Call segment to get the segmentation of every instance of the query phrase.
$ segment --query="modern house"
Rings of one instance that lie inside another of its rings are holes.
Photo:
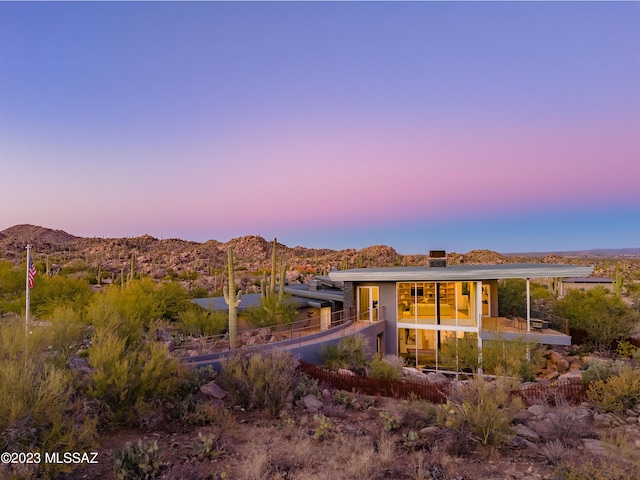
[[[612,292],[614,291],[613,282],[611,278],[605,277],[600,278],[592,277],[570,277],[562,280],[561,286],[560,297],[566,295],[569,290],[579,290],[584,291],[591,290],[595,288],[604,288]]]
[[[569,345],[571,341],[568,325],[560,319],[543,319],[532,316],[530,296],[530,279],[581,277],[591,275],[593,267],[571,265],[535,264],[464,265],[448,266],[444,252],[432,252],[429,266],[417,267],[365,268],[329,272],[331,281],[343,284],[344,308],[356,313],[360,321],[385,322],[377,339],[378,352],[402,355],[412,364],[423,367],[445,368],[445,357],[457,356],[462,341],[476,345],[481,356],[483,343],[492,340],[511,341],[519,339],[531,342],[555,345]],[[526,281],[526,303],[523,307],[523,313],[505,317],[498,317],[498,280],[521,279]]]

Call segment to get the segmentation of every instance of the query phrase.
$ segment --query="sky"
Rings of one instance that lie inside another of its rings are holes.
[[[504,253],[640,247],[640,3],[634,2],[77,2],[0,2],[0,230],[19,224],[39,225],[86,237],[132,237],[144,235],[204,242],[256,234],[292,246],[341,249],[387,244],[402,254],[488,249]]]

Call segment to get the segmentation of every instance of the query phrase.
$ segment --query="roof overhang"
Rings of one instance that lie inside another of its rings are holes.
[[[329,277],[335,281],[364,282],[430,281],[477,281],[486,280],[572,277],[587,276],[593,273],[593,267],[589,266],[564,265],[558,264],[521,264],[479,265],[466,265],[442,267],[404,267],[355,269],[329,272]]]

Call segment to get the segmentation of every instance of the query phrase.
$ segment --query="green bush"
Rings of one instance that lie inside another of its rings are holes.
[[[521,339],[508,341],[502,340],[491,340],[483,342],[482,357],[482,365],[485,373],[502,374],[517,378],[523,381],[534,381],[537,373],[541,370],[544,364],[543,351],[537,348],[535,344]]]
[[[93,367],[89,387],[89,395],[105,401],[109,406],[116,422],[131,422],[137,419],[138,409],[143,408],[144,403],[156,399],[168,398],[176,394],[180,386],[180,363],[170,356],[166,346],[155,341],[139,342],[127,347],[127,341],[105,327],[98,327],[95,331],[88,354],[89,364]]]
[[[511,393],[515,385],[507,379],[499,378],[494,382],[489,382],[481,377],[471,381],[465,386],[454,390],[445,405],[441,406],[438,415],[438,422],[442,425],[454,429],[478,443],[489,446],[499,446],[506,440],[511,433],[510,425],[517,411],[523,407],[519,398],[512,397]]]
[[[559,465],[554,474],[554,478],[558,480],[637,480],[637,471],[635,466],[626,464],[622,461],[612,461],[611,457],[603,458],[572,460],[566,461]]]
[[[570,290],[565,297],[555,303],[553,310],[556,315],[569,319],[572,327],[584,330],[589,341],[601,348],[611,348],[615,341],[621,338],[628,338],[638,319],[638,314],[631,309],[619,296],[612,294],[604,288],[599,287],[588,291]]]
[[[391,380],[396,380],[400,378],[404,364],[404,359],[396,355],[385,355],[383,358],[375,357],[371,362],[369,366],[369,375],[374,378],[386,379]]]
[[[196,336],[211,336],[218,335],[226,331],[228,323],[228,313],[225,311],[212,311],[195,305],[183,311],[178,315],[179,323],[179,328],[187,335]]]
[[[96,428],[96,419],[88,414],[69,414],[79,408],[73,378],[68,370],[48,361],[50,341],[52,331],[51,327],[34,327],[31,333],[26,337],[26,350],[24,322],[3,322],[0,326],[0,451],[50,451],[65,452],[85,449],[93,445]],[[37,469],[40,475],[47,475],[63,466],[42,464]]]
[[[332,370],[337,370],[341,368],[357,370],[363,370],[367,363],[367,356],[366,349],[367,345],[366,340],[362,335],[358,334],[345,337],[339,341],[337,345],[326,345],[321,348],[320,354],[326,367]]]
[[[583,382],[589,384],[599,380],[604,381],[615,375],[618,375],[622,369],[627,365],[623,362],[619,361],[613,361],[615,362],[604,360],[592,359],[588,362],[587,366],[582,375]]]
[[[294,322],[297,316],[298,310],[290,295],[286,293],[280,303],[278,296],[268,296],[263,298],[258,306],[247,309],[247,322],[254,328],[272,326]]]
[[[226,388],[233,393],[237,402],[245,408],[260,407],[267,408],[272,415],[277,415],[284,405],[288,394],[294,386],[296,375],[297,361],[289,353],[276,350],[248,352],[239,351],[225,360],[222,367],[221,381]]]
[[[619,414],[623,414],[626,410],[632,408],[640,402],[640,371],[629,366],[626,366],[620,369],[618,373],[610,376],[604,380],[597,380],[592,382],[587,389],[587,394],[588,400],[602,412],[611,412]]]

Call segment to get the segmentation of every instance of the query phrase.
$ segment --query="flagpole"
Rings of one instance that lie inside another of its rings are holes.
[[[31,255],[30,251],[32,246],[28,244],[26,247],[27,251],[26,274],[26,299],[25,322],[25,334],[28,338],[28,327],[30,312],[30,291],[29,278],[30,274],[29,273],[31,262]],[[25,340],[26,343],[26,337]]]

